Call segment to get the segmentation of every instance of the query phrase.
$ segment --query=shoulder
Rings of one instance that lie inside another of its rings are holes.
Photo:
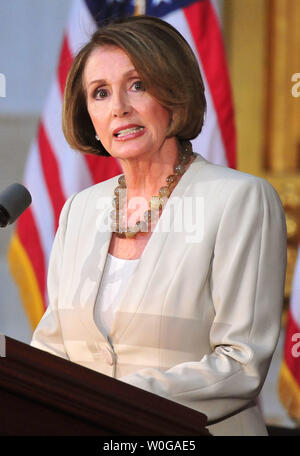
[[[195,160],[194,175],[193,174],[192,184],[197,190],[201,189],[206,194],[210,193],[215,196],[216,194],[223,201],[233,197],[240,197],[251,194],[259,197],[263,195],[274,198],[279,201],[280,201],[278,194],[274,188],[266,179],[221,165],[217,165],[212,163],[200,156],[200,157]]]
[[[119,175],[101,182],[100,182],[81,191],[76,194],[76,200],[79,201],[85,201],[90,199],[91,198],[96,197],[100,195],[105,196],[112,196],[112,193],[114,189],[118,184],[118,179],[120,175],[119,173]]]
[[[79,217],[83,215],[88,209],[92,210],[97,207],[103,206],[104,207],[108,205],[111,201],[115,187],[118,185],[118,179],[120,175],[114,177],[96,184],[70,196],[66,201],[62,209],[60,216],[61,222],[63,219],[64,223],[70,217]]]
[[[245,220],[256,220],[258,224],[263,218],[271,214],[274,222],[276,221],[280,226],[285,227],[285,214],[279,196],[274,188],[266,179],[223,166],[213,164],[201,157],[195,161],[188,192],[191,196],[201,198],[203,207],[204,206],[207,213],[212,213],[216,224],[220,223],[222,219],[227,221],[226,223],[236,223],[243,218]]]

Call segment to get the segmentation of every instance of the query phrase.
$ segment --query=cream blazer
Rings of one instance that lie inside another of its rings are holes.
[[[93,311],[111,238],[108,221],[113,191],[117,184],[117,177],[95,185],[69,198],[63,208],[50,259],[48,275],[49,306],[33,335],[33,346],[202,412],[208,416],[210,432],[214,435],[266,435],[266,429],[256,399],[263,385],[279,335],[284,288],[286,263],[286,232],[285,217],[278,195],[268,182],[260,178],[221,166],[211,164],[199,155],[184,174],[168,201],[124,294],[120,299],[120,305],[107,340],[94,323]]]

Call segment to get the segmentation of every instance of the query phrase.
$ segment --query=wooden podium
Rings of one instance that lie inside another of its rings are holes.
[[[0,435],[27,436],[56,436],[60,435],[69,436],[77,435],[82,436],[154,436],[201,436],[210,435],[205,427],[207,423],[205,415],[181,405],[81,366],[7,337],[2,337],[2,342],[5,341],[5,352],[2,345],[2,352],[0,358]]]

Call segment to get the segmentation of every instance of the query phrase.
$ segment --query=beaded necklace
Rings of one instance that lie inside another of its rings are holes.
[[[171,194],[183,174],[186,170],[188,164],[195,158],[196,154],[193,153],[190,141],[182,141],[178,154],[178,161],[174,168],[174,174],[170,175],[166,178],[166,186],[161,187],[159,190],[158,195],[152,196],[149,202],[149,209],[144,214],[143,219],[136,222],[134,226],[128,227],[126,222],[124,222],[125,214],[124,208],[126,205],[126,185],[125,176],[121,175],[118,180],[118,185],[115,189],[113,203],[114,209],[111,213],[110,216],[112,220],[111,229],[120,238],[125,238],[132,239],[139,233],[146,233],[148,232],[152,222],[157,221]]]

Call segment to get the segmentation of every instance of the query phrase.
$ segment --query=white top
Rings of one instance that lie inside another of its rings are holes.
[[[121,298],[130,279],[140,259],[130,260],[117,258],[108,253],[102,277],[98,294],[94,308],[94,319],[96,324],[102,333],[103,333],[107,336],[111,329],[115,313],[120,305]]]

